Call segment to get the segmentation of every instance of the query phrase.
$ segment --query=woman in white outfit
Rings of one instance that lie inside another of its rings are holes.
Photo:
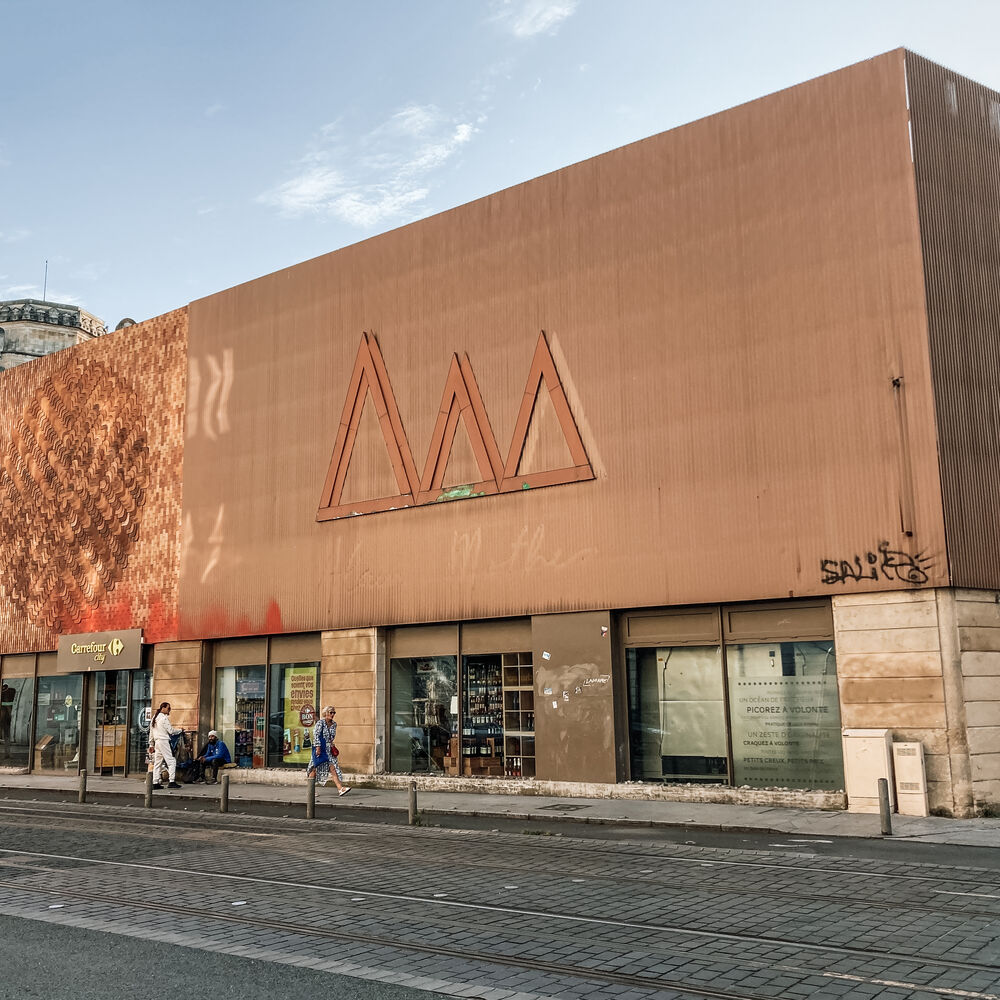
[[[176,760],[170,748],[170,736],[182,731],[170,724],[169,715],[172,708],[168,702],[162,702],[159,707],[150,724],[150,749],[154,752],[153,767],[154,782],[152,787],[156,789],[163,788],[161,781],[163,765],[167,765],[169,778],[168,788],[177,788],[181,786],[175,781],[176,773]]]

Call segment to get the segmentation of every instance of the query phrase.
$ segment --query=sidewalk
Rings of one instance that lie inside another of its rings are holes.
[[[760,806],[633,800],[437,791],[419,791],[418,806],[422,816],[491,817],[552,823],[562,821],[641,828],[666,827],[806,836],[880,838],[879,815]],[[937,817],[922,818],[892,815],[893,840],[985,847],[1000,847],[1000,819],[959,820]],[[408,812],[408,790],[355,786],[348,796],[338,797],[333,787],[316,790],[316,805],[335,808],[346,820],[365,811]],[[304,810],[306,787],[232,782],[229,795],[232,808],[255,802]],[[77,793],[79,783],[77,776],[0,774],[0,798],[10,791],[36,791],[42,794]],[[113,797],[122,804],[143,804],[144,782],[131,778],[89,777],[88,794]],[[218,801],[220,787],[199,784],[154,792],[154,798],[169,797],[204,806]]]

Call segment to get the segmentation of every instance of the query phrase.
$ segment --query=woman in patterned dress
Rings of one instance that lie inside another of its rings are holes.
[[[323,707],[321,719],[317,723],[314,730],[313,741],[314,755],[320,747],[325,747],[328,755],[328,761],[318,765],[310,767],[308,774],[315,774],[316,783],[322,786],[327,784],[332,779],[338,790],[338,795],[344,795],[350,791],[350,787],[343,784],[343,776],[338,760],[333,751],[336,732],[336,723],[334,719],[336,712],[333,706]],[[333,773],[331,776],[331,765]]]

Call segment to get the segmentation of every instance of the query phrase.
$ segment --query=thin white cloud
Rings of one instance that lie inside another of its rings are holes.
[[[87,308],[82,298],[76,294],[68,293],[58,289],[49,288],[46,293],[46,297],[47,301],[60,303],[70,305],[75,305],[85,309]]]
[[[33,284],[24,284],[22,285],[10,285],[0,288],[0,297],[6,299],[22,297],[39,297],[40,287]]]
[[[217,115],[226,109],[225,105],[217,102],[208,107],[204,111],[204,116],[210,118]]]
[[[22,240],[31,235],[29,230],[23,229],[15,230],[0,230],[0,243],[13,243]]]
[[[81,266],[76,268],[71,271],[70,277],[74,279],[89,282],[94,282],[98,281],[108,273],[109,269],[108,265],[103,262],[89,262]]]
[[[289,179],[257,197],[257,202],[277,208],[282,214],[293,217],[309,214],[331,217],[365,229],[393,221],[420,216],[431,190],[431,176],[445,166],[475,135],[476,125],[450,118],[434,105],[412,105],[404,106],[377,127],[358,137],[347,136],[341,119],[323,126],[298,164],[298,171]]]
[[[575,13],[579,0],[504,0],[495,6],[493,20],[517,38],[529,38],[544,33],[553,34],[563,22]]]

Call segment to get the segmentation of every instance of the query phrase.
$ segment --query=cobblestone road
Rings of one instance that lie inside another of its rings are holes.
[[[136,814],[136,810],[88,806],[10,805],[0,808],[0,913],[325,970],[444,995],[509,1000],[608,998],[639,1000],[683,997],[874,998],[881,1000],[1000,1000],[1000,883],[996,872],[958,867],[681,846],[353,824],[192,815]]]

